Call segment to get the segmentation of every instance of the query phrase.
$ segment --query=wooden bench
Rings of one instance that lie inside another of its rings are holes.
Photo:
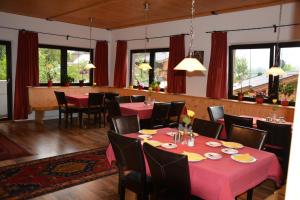
[[[35,122],[38,123],[43,124],[44,113],[45,111],[58,110],[58,106],[49,106],[45,107],[31,107],[31,110],[34,111],[35,111]]]

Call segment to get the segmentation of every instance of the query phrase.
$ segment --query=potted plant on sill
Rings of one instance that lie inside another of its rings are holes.
[[[74,82],[74,78],[67,75],[63,75],[65,76],[62,76],[62,81],[65,87],[66,86],[67,87],[71,85],[69,84]]]
[[[260,91],[256,92],[255,100],[256,98],[256,103],[261,104],[264,102],[265,92],[261,91]]]
[[[160,82],[158,81],[153,81],[150,85],[150,86],[152,89],[153,90],[157,92],[161,91],[160,90]]]
[[[281,105],[284,106],[288,106],[289,104],[289,102],[288,97],[289,97],[294,93],[295,89],[295,87],[290,83],[286,84],[280,84],[279,88],[279,92],[285,96],[283,97],[285,98],[281,99]]]
[[[46,69],[47,85],[49,87],[51,87],[53,83],[53,80],[57,73],[56,72],[53,65],[51,64],[46,64]]]

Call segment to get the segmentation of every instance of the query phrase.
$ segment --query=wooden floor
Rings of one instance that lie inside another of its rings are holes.
[[[92,126],[82,129],[78,128],[78,125],[74,125],[70,128],[58,127],[58,120],[48,120],[42,125],[32,121],[14,122],[4,122],[0,123],[0,133],[5,135],[26,149],[34,155],[13,160],[1,161],[0,166],[2,166],[48,157],[85,150],[100,147],[104,147],[108,145],[108,140],[106,134],[107,128],[97,128],[96,126]],[[86,183],[34,198],[36,200],[85,200],[117,200],[118,196],[117,192],[118,176],[116,175],[110,176]],[[274,189],[273,184],[269,181],[268,180],[254,190],[254,200],[269,200],[274,199],[273,196]],[[131,200],[136,199],[134,194],[127,190],[126,195],[126,199]],[[278,196],[278,199],[285,199],[281,191]],[[241,195],[238,199],[245,199],[245,195]]]

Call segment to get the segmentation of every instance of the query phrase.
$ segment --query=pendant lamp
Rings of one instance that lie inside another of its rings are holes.
[[[89,63],[85,65],[85,69],[89,70],[90,69],[96,68],[94,64],[92,62],[91,57]],[[92,22],[93,18],[92,17],[88,18],[90,19],[89,29],[90,35],[90,53],[91,51],[91,42],[92,38],[91,40],[92,26]]]
[[[192,49],[194,36],[193,27],[193,21],[195,9],[195,0],[192,0],[191,16],[190,31],[189,35],[190,39],[189,48],[189,53],[188,57],[184,58],[174,69],[175,70],[184,70],[189,72],[198,71],[206,71],[206,68],[200,63],[198,59],[192,57]]]

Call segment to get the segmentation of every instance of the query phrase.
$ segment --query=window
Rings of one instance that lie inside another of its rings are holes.
[[[142,86],[148,88],[150,84],[154,82],[154,81],[159,83],[160,88],[163,89],[167,87],[167,71],[169,54],[169,50],[167,49],[147,49],[145,54],[145,50],[132,50],[131,53],[131,59],[130,72],[131,70],[130,79],[130,83],[135,87],[137,87],[139,82]],[[139,64],[143,62],[146,57],[146,62],[149,62],[152,68],[152,69],[148,71],[144,71],[138,68]]]
[[[254,101],[257,93],[261,92],[266,94],[266,99],[272,95],[272,98],[278,96],[279,100],[286,98],[290,101],[290,105],[294,105],[297,84],[298,72],[300,68],[300,60],[296,58],[300,53],[300,42],[295,42],[291,43],[279,43],[280,57],[279,55],[280,65],[286,73],[285,75],[273,78],[266,75],[266,71],[272,66],[275,59],[275,53],[276,44],[263,44],[235,45],[229,47],[229,97],[236,100],[238,92],[243,92],[246,100]],[[286,87],[288,84],[289,91],[289,95],[284,94],[282,89],[283,85]]]
[[[93,70],[87,70],[83,67],[89,62],[90,58],[92,60],[92,54],[93,56],[92,50],[88,49],[69,47],[56,46],[46,45],[39,45],[39,79],[40,85],[46,85],[49,79],[52,79],[54,85],[61,85],[63,77],[67,75],[75,79],[72,85],[78,85],[80,80],[84,80],[84,85],[92,85]]]

